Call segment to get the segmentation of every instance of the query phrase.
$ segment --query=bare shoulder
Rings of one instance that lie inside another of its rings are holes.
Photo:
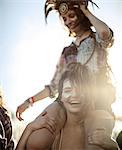
[[[55,101],[53,103],[46,107],[47,108],[43,111],[52,112],[61,113],[62,111],[62,114],[65,110],[63,106],[63,104],[59,103],[61,102]]]
[[[43,117],[50,119],[48,120],[53,120],[53,124],[54,122],[56,127],[56,132],[59,132],[60,129],[62,129],[65,123],[66,119],[66,112],[64,106],[59,102],[56,101],[54,102],[45,108],[44,110],[35,120],[37,123],[39,120],[39,123],[42,117],[45,118]],[[46,115],[42,115],[43,114],[44,114]],[[46,111],[46,114],[45,113]]]
[[[55,101],[47,107],[44,111],[46,111],[49,117],[53,118],[56,122],[57,125],[58,123],[58,127],[59,125],[61,129],[62,128],[66,120],[66,112],[64,107],[60,102],[56,101]]]

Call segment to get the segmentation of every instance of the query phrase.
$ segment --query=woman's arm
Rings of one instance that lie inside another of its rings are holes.
[[[41,137],[39,138],[41,142],[40,144],[42,144],[39,146],[45,147],[50,146],[53,141],[55,137],[56,133],[60,132],[59,131],[64,125],[66,119],[66,115],[64,109],[62,109],[62,105],[61,107],[58,102],[54,102],[46,108],[43,113],[38,116],[34,121],[29,124],[28,124],[23,133],[17,145],[16,150],[24,150],[26,146],[28,140],[28,144],[29,148],[31,144],[31,146],[36,146],[35,143],[31,142],[33,141],[36,134],[39,136],[40,135]],[[42,137],[44,138],[41,138]]]
[[[105,24],[107,23],[105,23],[92,14],[85,6],[86,5],[81,5],[80,7],[84,14],[89,20],[95,29],[101,39],[104,40],[108,39],[110,36],[110,31],[109,27]]]
[[[32,105],[34,103],[40,100],[43,100],[44,98],[51,97],[51,98],[55,96],[55,94],[59,91],[57,90],[58,88],[58,84],[62,73],[64,68],[64,60],[62,54],[59,60],[59,64],[58,62],[55,73],[52,80],[51,81],[50,85],[46,86],[45,87],[44,89],[29,99],[25,101],[20,105],[18,106],[16,112],[16,116],[20,121],[24,119],[21,117],[21,116],[24,111],[28,108],[29,108],[30,104]],[[32,99],[32,101],[28,101],[31,99]]]
[[[25,101],[20,105],[18,106],[16,112],[16,116],[20,121],[24,119],[21,117],[21,116],[24,111],[28,108],[30,107],[30,102],[28,101],[29,99]],[[45,98],[49,96],[50,92],[48,88],[45,87],[42,91],[38,93],[34,96],[33,97],[34,102],[36,102]]]

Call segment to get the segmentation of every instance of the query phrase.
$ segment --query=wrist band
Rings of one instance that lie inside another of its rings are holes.
[[[26,100],[29,104],[30,106],[34,106],[33,105],[35,101],[34,102],[34,97],[31,97]]]
[[[30,103],[34,103],[35,101],[34,102],[34,97],[30,97],[29,100],[30,98]]]
[[[30,105],[33,106],[34,102],[34,97],[30,97],[29,100]]]

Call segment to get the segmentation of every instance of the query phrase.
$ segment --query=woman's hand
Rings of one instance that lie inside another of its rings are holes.
[[[56,122],[54,118],[47,115],[49,114],[45,111],[44,112],[40,114],[37,118],[28,125],[28,127],[31,131],[32,132],[39,129],[44,128],[48,129],[52,134],[55,134],[56,128]]]
[[[96,129],[92,134],[88,136],[88,143],[90,144],[97,145],[103,148],[104,149],[106,149],[117,150],[117,146],[116,142],[112,139],[111,138],[111,134],[110,133],[108,134],[106,130],[107,129]]]
[[[21,116],[24,111],[28,108],[29,108],[29,104],[26,100],[25,102],[18,106],[16,112],[16,116],[21,122],[23,119]]]
[[[86,17],[86,13],[89,11],[87,7],[86,2],[84,2],[84,3],[80,5],[80,8],[81,10],[84,14]]]
[[[96,129],[93,133],[88,136],[88,140],[89,144],[103,145],[103,141],[105,140],[106,136],[106,134],[105,129]]]

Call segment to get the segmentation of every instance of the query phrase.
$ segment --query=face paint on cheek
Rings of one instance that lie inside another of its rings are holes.
[[[62,98],[65,99],[69,99],[71,97],[72,93],[72,89],[71,84],[69,80],[65,80],[63,85]]]
[[[71,97],[72,93],[72,91],[68,92],[64,92],[62,93],[62,97],[66,99]]]

